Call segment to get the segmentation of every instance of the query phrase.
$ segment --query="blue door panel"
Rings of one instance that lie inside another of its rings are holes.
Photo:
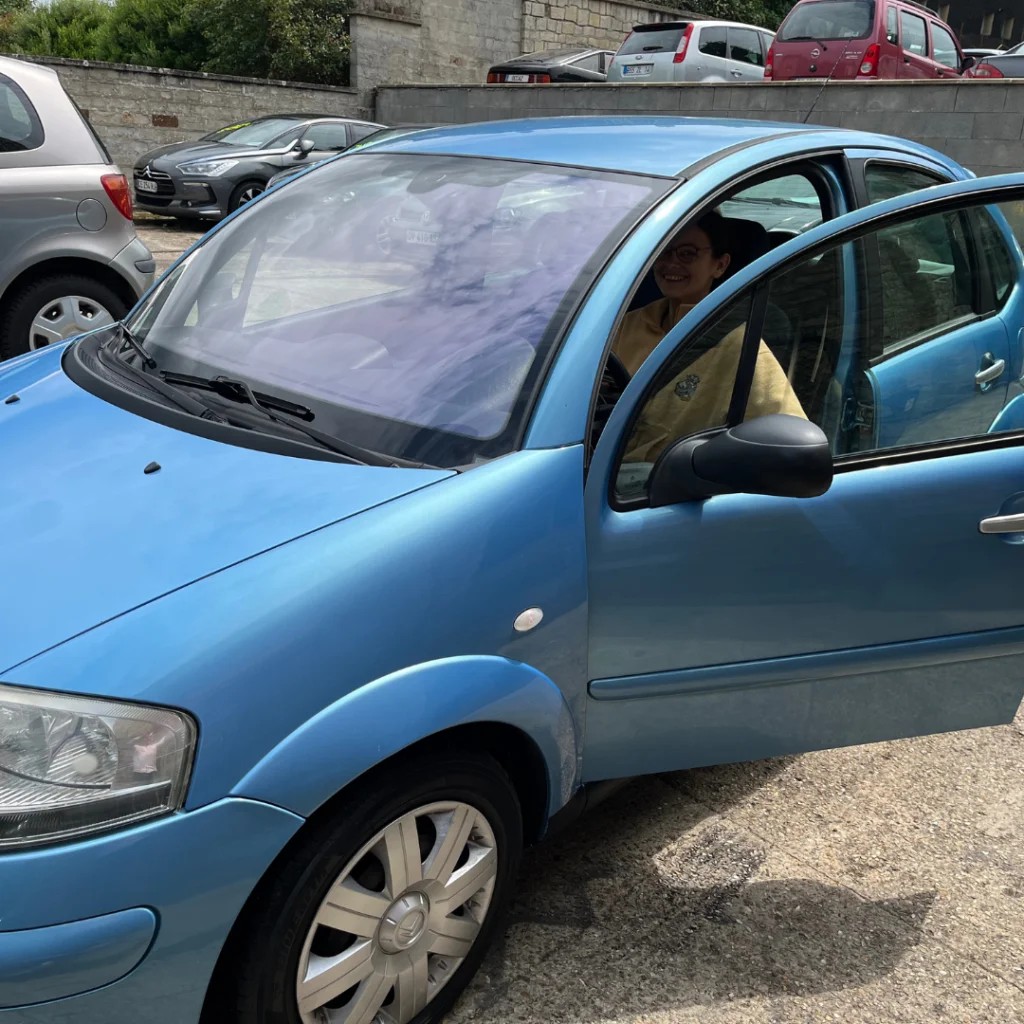
[[[1006,328],[1000,317],[990,317],[899,353],[878,364],[870,373],[876,400],[875,414],[876,448],[889,448],[971,436],[986,433],[999,414],[1005,402],[1010,371],[1010,352]],[[992,382],[977,384],[974,375],[994,362],[1001,359],[1006,366],[1001,376]]]

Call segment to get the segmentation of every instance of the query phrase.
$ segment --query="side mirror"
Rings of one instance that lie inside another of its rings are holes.
[[[818,426],[803,418],[782,414],[772,414],[747,421],[709,438],[689,438],[678,441],[661,454],[651,474],[649,489],[651,507],[658,507],[698,500],[725,493],[745,493],[787,497],[814,497],[827,492],[833,479],[833,461],[828,439]]]
[[[298,159],[305,158],[315,147],[315,142],[310,139],[303,138],[298,140],[293,144],[292,149],[295,152]]]
[[[960,69],[960,73],[965,73],[976,65],[977,61],[974,55],[967,55],[962,58]]]

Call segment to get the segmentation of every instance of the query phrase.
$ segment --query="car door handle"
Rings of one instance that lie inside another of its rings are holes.
[[[1024,513],[999,516],[983,519],[979,524],[979,531],[984,534],[1024,533]]]
[[[985,385],[997,379],[1002,373],[1005,368],[1005,360],[1001,359],[993,359],[991,354],[986,353],[986,360],[992,360],[990,364],[976,372],[975,377],[976,384]]]
[[[731,73],[733,77],[741,78],[743,73],[739,71],[735,70],[732,70]]]

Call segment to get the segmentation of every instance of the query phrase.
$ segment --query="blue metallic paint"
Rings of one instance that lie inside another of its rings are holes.
[[[115,982],[136,967],[148,950],[156,931],[157,919],[151,909],[134,908],[101,916],[47,927],[16,931],[0,931],[0,1009],[15,1007],[59,999]]]
[[[158,933],[142,963],[121,980],[89,993],[22,1009],[0,1010],[2,1024],[179,1024],[197,1021],[210,977],[228,931],[259,878],[303,821],[286,811],[253,801],[227,799],[197,812],[175,815],[105,837],[0,856],[1,935],[140,907],[151,907],[160,919]]]

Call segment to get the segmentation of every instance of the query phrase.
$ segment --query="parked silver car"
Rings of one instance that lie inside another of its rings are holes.
[[[134,231],[130,185],[51,69],[0,56],[0,247],[0,359],[4,359],[121,319],[153,281],[156,267],[153,256]]]
[[[607,73],[607,82],[691,82],[763,80],[765,59],[775,34],[768,29],[732,22],[708,21],[678,21],[639,25],[634,28],[615,54]]]

